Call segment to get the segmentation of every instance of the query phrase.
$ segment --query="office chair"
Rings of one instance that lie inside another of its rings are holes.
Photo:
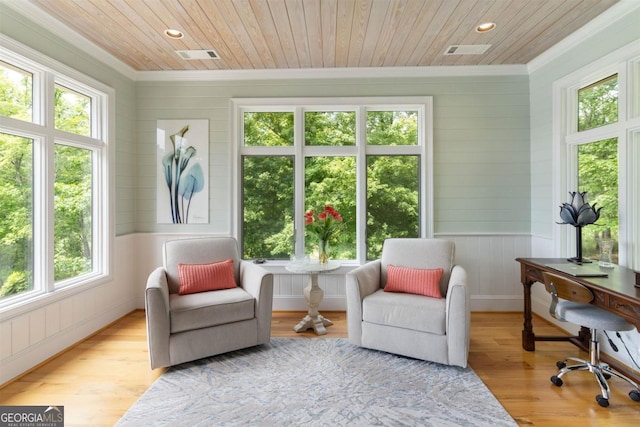
[[[634,330],[634,326],[621,317],[591,304],[594,298],[593,292],[579,283],[567,278],[543,271],[544,280],[547,291],[551,294],[552,299],[549,311],[552,316],[561,321],[570,322],[590,329],[589,361],[572,357],[557,362],[558,373],[550,378],[551,382],[558,387],[564,385],[561,377],[570,372],[587,370],[594,374],[602,392],[596,396],[596,400],[601,407],[609,407],[610,389],[607,380],[613,376],[620,378],[634,387],[629,393],[630,398],[635,401],[640,401],[640,386],[629,378],[615,371],[607,364],[600,361],[597,330],[623,331]],[[569,361],[577,362],[568,366]]]

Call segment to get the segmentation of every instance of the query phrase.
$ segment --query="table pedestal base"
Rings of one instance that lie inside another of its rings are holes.
[[[312,328],[317,335],[323,335],[327,333],[326,328],[324,327],[334,325],[331,321],[325,318],[318,312],[318,307],[323,298],[324,294],[323,290],[318,285],[318,273],[313,273],[309,275],[309,282],[303,291],[304,296],[309,306],[308,313],[294,328],[294,332],[301,332]]]
[[[294,328],[294,332],[300,332],[305,331],[312,328],[317,335],[323,335],[327,333],[326,328],[324,327],[334,325],[330,320],[319,314],[313,318],[311,315],[306,315]]]

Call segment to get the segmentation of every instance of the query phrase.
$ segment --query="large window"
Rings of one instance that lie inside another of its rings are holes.
[[[640,166],[638,135],[640,127],[640,113],[637,101],[640,97],[640,64],[637,60],[626,60],[627,54],[622,50],[560,81],[556,85],[564,105],[559,138],[559,157],[567,160],[563,163],[566,174],[559,176],[561,193],[557,194],[559,203],[567,200],[567,191],[587,192],[588,203],[602,209],[599,221],[583,229],[582,242],[583,257],[598,260],[604,239],[613,241],[613,263],[636,268],[640,265],[640,252],[636,241],[640,238],[640,222],[637,211],[640,200],[640,187],[634,171]],[[574,233],[568,227],[562,240],[567,254],[572,254],[575,243],[573,239]]]
[[[109,250],[107,118],[108,96],[101,85],[38,54],[16,45],[15,52],[5,48],[0,54],[0,192],[0,308],[7,308],[56,291],[61,288],[91,283],[108,275]]]
[[[591,205],[602,207],[600,218],[594,226],[590,227],[583,234],[583,257],[597,260],[599,256],[599,249],[604,240],[613,240],[613,262],[618,264],[619,236],[619,195],[618,138],[614,137],[600,140],[598,135],[582,138],[573,151],[577,168],[577,187],[580,192],[586,192]],[[599,128],[618,122],[619,100],[618,75],[614,74],[594,83],[580,88],[577,92],[577,132],[580,133]]]
[[[318,212],[330,204],[344,219],[330,243],[330,256],[335,259],[361,261],[379,257],[384,239],[388,237],[417,237],[429,235],[431,218],[428,213],[431,127],[431,98],[411,98],[333,99],[329,105],[325,99],[234,100],[235,126],[238,151],[238,234],[240,238],[243,257],[282,260],[295,256],[316,256],[318,241],[305,230],[304,214],[311,210]]]

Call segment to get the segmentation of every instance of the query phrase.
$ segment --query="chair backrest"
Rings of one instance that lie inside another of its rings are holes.
[[[440,281],[440,289],[443,296],[446,295],[452,268],[454,264],[455,250],[455,244],[450,241],[442,239],[402,238],[389,238],[384,241],[381,258],[381,276],[382,286],[386,285],[387,277],[387,268],[388,264],[405,267],[424,269],[430,269],[443,268],[443,275]]]
[[[594,298],[593,293],[587,288],[581,284],[569,278],[548,272],[543,272],[544,282],[546,290],[552,295],[552,300],[549,309],[549,313],[556,319],[556,307],[560,299],[566,300],[574,302],[587,304],[592,302]]]
[[[240,284],[239,276],[240,264],[237,241],[231,237],[207,237],[203,238],[183,239],[168,241],[163,244],[163,264],[167,274],[168,284],[170,293],[178,293],[179,287],[178,264],[205,264],[222,261],[230,259],[234,261],[234,271],[236,283]]]

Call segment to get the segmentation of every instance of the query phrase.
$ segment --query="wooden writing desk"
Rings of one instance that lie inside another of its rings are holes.
[[[531,296],[531,287],[536,282],[544,283],[542,272],[547,271],[570,278],[582,284],[591,290],[595,297],[593,304],[621,316],[634,325],[640,332],[640,288],[635,287],[635,274],[633,270],[618,266],[611,270],[607,270],[609,277],[575,277],[547,267],[546,264],[570,263],[565,259],[551,258],[518,258],[515,260],[521,264],[521,281],[524,293],[524,326],[522,332],[522,347],[528,351],[535,351],[535,341],[569,341],[588,351],[590,332],[588,328],[581,328],[578,336],[536,336],[533,330],[532,321]],[[617,363],[610,358],[604,357],[602,358],[613,367],[638,381],[638,375]]]

